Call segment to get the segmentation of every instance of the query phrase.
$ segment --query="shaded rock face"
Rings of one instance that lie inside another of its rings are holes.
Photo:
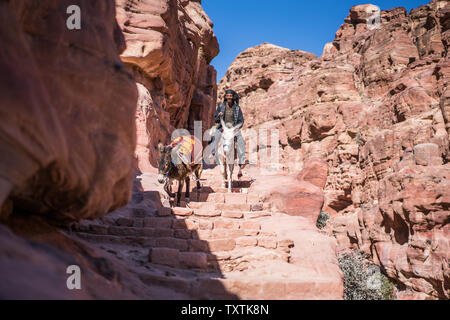
[[[202,121],[202,133],[212,125],[213,114],[215,110],[216,92],[216,71],[209,63],[219,52],[218,42],[212,30],[213,24],[203,10],[199,1],[153,0],[140,2],[120,0],[115,2],[117,7],[117,19],[124,33],[127,46],[121,57],[135,76],[138,84],[139,94],[137,113],[137,151],[138,165],[141,171],[153,171],[156,164],[157,151],[155,147],[159,142],[168,143],[174,128],[185,128],[193,134],[194,121]]]
[[[368,25],[373,9],[371,5],[353,7],[337,33],[333,42],[326,45],[320,58],[308,53],[265,44],[246,50],[237,57],[218,86],[218,100],[222,100],[225,89],[232,88],[240,94],[247,129],[277,129],[279,133],[279,163],[270,167],[297,174],[302,168],[311,167],[309,161],[317,158],[326,161],[328,165],[323,209],[332,215],[333,232],[341,248],[356,247],[368,252],[401,287],[416,293],[416,297],[449,298],[448,239],[448,209],[449,129],[449,96],[448,81],[450,73],[448,55],[450,6],[447,1],[433,1],[408,13],[402,8],[381,11],[381,24]],[[417,245],[421,241],[431,248]],[[320,172],[314,179],[321,180]],[[302,210],[299,206],[297,214],[301,215]],[[439,267],[426,267],[435,264]]]
[[[66,27],[67,9],[74,1],[34,1],[23,0],[2,2],[0,12],[1,29],[0,78],[1,119],[0,132],[0,194],[1,216],[4,220],[13,212],[25,212],[44,215],[49,222],[64,223],[85,218],[96,218],[127,203],[131,195],[131,185],[134,177],[133,156],[135,145],[135,105],[137,94],[135,82],[120,60],[119,53],[125,46],[123,36],[116,22],[114,1],[102,1],[95,4],[87,0],[76,1],[81,8],[81,30],[70,30]]]

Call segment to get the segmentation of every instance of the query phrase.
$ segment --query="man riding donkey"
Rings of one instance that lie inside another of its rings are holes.
[[[169,145],[165,146],[161,143],[158,145],[159,153],[159,161],[158,159],[159,170],[158,181],[164,184],[164,188],[170,197],[174,198],[175,194],[170,191],[171,184],[173,180],[178,180],[179,184],[176,205],[180,206],[181,191],[186,182],[186,202],[189,202],[189,179],[191,174],[197,184],[197,189],[201,188],[199,180],[203,168],[202,163],[202,144],[196,137],[185,135],[174,139]],[[220,159],[219,153],[226,154],[226,156],[234,154],[234,142],[234,137],[237,137],[237,146],[238,162],[240,169],[238,173],[238,179],[242,176],[241,170],[249,163],[245,158],[245,141],[240,131],[244,121],[243,113],[239,105],[239,97],[235,91],[231,90],[227,90],[225,94],[224,102],[220,104],[216,112],[214,119],[218,125],[214,133],[214,137],[211,148],[214,158],[214,151],[216,154],[216,162],[220,164],[223,170],[224,164],[227,168],[224,172],[228,172],[229,192],[231,189],[231,177],[234,160],[234,155],[232,161],[228,160]],[[221,152],[217,152],[218,146]]]
[[[233,128],[233,134],[236,138],[237,142],[237,152],[239,168],[238,177],[239,179],[242,175],[242,169],[249,163],[245,156],[245,141],[240,130],[244,123],[243,113],[239,105],[239,95],[233,90],[226,90],[223,103],[219,104],[214,117],[215,123],[218,123],[215,130],[211,147],[212,155],[216,159],[216,163],[219,163],[218,154],[219,153],[217,149],[223,133],[225,129]],[[223,124],[224,124],[228,127],[224,128]]]

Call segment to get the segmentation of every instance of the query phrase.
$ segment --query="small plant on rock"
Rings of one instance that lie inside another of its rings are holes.
[[[338,256],[338,261],[344,276],[344,300],[390,300],[394,299],[394,285],[381,271],[379,266],[366,261],[366,255],[359,251],[344,252]]]
[[[323,211],[319,214],[316,224],[317,228],[321,229],[325,227],[327,223],[327,222],[330,218],[330,216],[327,212]]]

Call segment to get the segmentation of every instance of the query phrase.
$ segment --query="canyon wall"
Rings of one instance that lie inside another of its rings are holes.
[[[449,298],[449,176],[450,92],[447,85],[450,68],[448,56],[450,8],[446,1],[434,1],[409,13],[400,7],[382,12],[379,29],[368,29],[367,22],[373,6],[354,6],[332,43],[326,45],[322,56],[267,44],[248,49],[237,58],[217,88],[215,69],[209,64],[219,51],[211,23],[198,0],[39,1],[22,0],[0,2],[0,89],[2,122],[0,128],[0,220],[10,228],[0,225],[0,296],[10,298],[129,298],[168,299],[200,297],[261,297],[342,298],[342,281],[334,249],[358,248],[368,253],[400,287],[405,298]],[[169,209],[161,203],[161,186],[156,183],[156,142],[167,142],[174,127],[192,130],[194,121],[202,120],[203,131],[211,126],[217,97],[230,87],[240,92],[247,128],[279,128],[280,164],[267,166],[276,174],[258,177],[254,185],[240,189],[240,194],[223,195],[217,185],[218,170],[205,173],[207,185],[197,195],[197,209]],[[254,270],[223,281],[202,270],[193,278],[182,271],[166,270],[169,253],[193,272],[200,263],[222,267],[258,265]],[[86,275],[81,292],[66,290],[67,265],[78,264]],[[67,7],[74,4],[81,6],[81,30],[70,30],[66,27]],[[312,224],[321,209],[333,215],[325,232],[319,233]],[[261,196],[272,182],[286,182],[287,190],[271,190],[262,203]],[[135,180],[131,198],[135,165],[142,171],[154,171]],[[63,229],[48,224],[64,225],[84,219],[94,219]],[[253,255],[233,250],[245,246]],[[296,178],[283,175],[298,174]]]
[[[215,108],[216,72],[209,63],[218,52],[217,40],[212,31],[212,23],[203,11],[199,1],[174,0],[122,1],[44,1],[21,0],[1,2],[0,7],[0,97],[2,101],[0,108],[0,223],[0,270],[0,297],[5,298],[28,299],[187,299],[172,287],[156,280],[152,282],[143,281],[141,271],[93,243],[86,242],[72,233],[73,221],[88,220],[101,221],[103,216],[125,206],[125,210],[137,202],[135,198],[143,195],[135,169],[153,171],[156,164],[156,147],[158,140],[167,143],[174,128],[193,129],[194,120],[203,120],[203,130],[210,126]],[[68,265],[80,266],[81,272],[81,290],[67,290]],[[70,30],[65,23],[70,16],[67,10],[72,4],[80,7],[81,29]],[[147,192],[156,203],[160,201],[157,191]]]
[[[124,33],[127,46],[121,57],[136,78],[139,93],[137,113],[137,148],[138,166],[141,171],[153,171],[156,166],[157,146],[158,142],[168,143],[174,128],[183,128],[189,130],[193,135],[194,121],[202,121],[202,133],[212,125],[217,89],[215,68],[209,64],[219,51],[217,39],[212,30],[213,24],[202,8],[200,1],[158,0],[136,1],[116,0],[118,22]]]
[[[0,108],[1,119],[0,136],[0,203],[2,220],[8,220],[12,213],[29,213],[41,215],[48,221],[61,224],[85,218],[96,218],[129,202],[131,195],[131,185],[134,177],[133,156],[135,145],[135,107],[137,91],[132,75],[126,71],[118,53],[125,48],[124,38],[115,20],[115,6],[113,1],[92,2],[87,0],[76,2],[81,8],[81,30],[69,30],[66,25],[67,9],[75,1],[42,1],[21,0],[1,2],[1,20],[0,35],[2,46],[0,54],[0,97],[2,102]]]
[[[329,163],[323,210],[332,215],[330,232],[337,238],[340,248],[357,248],[371,255],[374,261],[380,264],[388,276],[397,282],[405,297],[426,298],[450,298],[449,251],[450,155],[449,88],[450,64],[448,53],[450,30],[450,6],[447,1],[433,1],[408,13],[403,7],[381,11],[381,24],[372,24],[370,17],[377,8],[372,5],[360,5],[351,8],[348,16],[337,32],[333,42],[326,44],[321,57],[299,50],[291,50],[266,43],[246,50],[237,57],[218,86],[219,101],[227,88],[235,89],[241,96],[241,104],[246,120],[245,129],[278,129],[280,143],[271,147],[270,143],[263,143],[269,151],[275,146],[279,148],[279,164],[256,163],[261,167],[296,173],[310,160],[321,159]],[[301,207],[292,214],[303,215]]]

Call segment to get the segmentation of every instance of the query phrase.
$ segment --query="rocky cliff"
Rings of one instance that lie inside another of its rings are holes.
[[[121,256],[85,241],[72,233],[73,222],[85,219],[93,220],[128,204],[124,210],[130,210],[144,193],[135,175],[135,168],[152,171],[155,165],[155,148],[158,141],[167,142],[174,128],[193,129],[194,120],[203,120],[204,131],[209,125],[215,108],[216,74],[209,62],[218,52],[218,43],[212,31],[212,23],[203,11],[199,1],[158,0],[140,1],[103,1],[95,4],[90,1],[23,1],[3,1],[0,10],[1,19],[0,88],[2,122],[0,128],[0,220],[10,228],[0,225],[0,297],[7,298],[82,299],[103,298],[123,298],[171,299],[192,297],[177,292],[173,287],[158,280],[165,270],[143,274],[134,260],[124,263]],[[81,267],[81,290],[68,290],[66,269],[70,264]],[[67,27],[68,7],[74,4],[80,8],[81,28],[73,31]],[[151,194],[151,210],[162,207],[157,191],[145,191]],[[131,246],[126,253],[138,252]],[[130,244],[124,238],[120,247]]]
[[[168,142],[174,129],[184,128],[193,132],[195,121],[202,121],[202,132],[210,127],[215,109],[216,93],[216,70],[209,64],[219,51],[218,41],[212,30],[213,24],[202,8],[200,1],[156,0],[142,1],[116,0],[118,22],[124,33],[127,46],[121,57],[136,78],[139,93],[137,113],[137,148],[138,166],[143,171],[152,171],[156,165],[156,146],[159,141]]]
[[[116,298],[177,299],[181,298],[238,299],[342,299],[344,287],[335,251],[354,246],[370,254],[399,285],[405,298],[449,298],[448,238],[449,202],[449,101],[448,78],[449,8],[445,1],[434,1],[407,14],[403,8],[382,11],[379,29],[368,29],[367,22],[371,6],[354,6],[332,43],[326,45],[322,57],[265,44],[245,51],[237,59],[217,88],[215,70],[209,63],[219,50],[210,22],[198,0],[93,1],[43,1],[19,0],[0,3],[0,88],[2,122],[0,126],[0,219],[0,267],[0,296],[6,298]],[[218,89],[220,99],[228,86],[240,92],[248,128],[278,128],[281,165],[250,166],[229,195],[220,185],[220,168],[205,169],[200,190],[192,191],[190,207],[171,209],[154,172],[157,141],[167,142],[174,128],[193,129],[194,120],[202,120],[203,131],[211,125]],[[81,7],[81,30],[70,30],[66,27],[67,7],[75,2]],[[68,290],[66,283],[69,264],[81,267],[82,290]],[[333,215],[324,232],[316,229],[315,220],[322,209]]]
[[[279,144],[266,147],[279,147],[280,164],[269,164],[270,169],[296,173],[311,160],[318,158],[328,163],[323,210],[332,215],[332,229],[341,249],[352,247],[368,253],[400,287],[406,297],[410,294],[414,297],[449,298],[450,291],[449,264],[449,232],[450,168],[449,164],[450,106],[448,82],[450,74],[450,63],[448,54],[450,31],[450,6],[447,1],[433,1],[408,13],[403,7],[382,11],[380,24],[369,23],[376,6],[360,5],[351,8],[348,16],[337,32],[334,41],[326,45],[321,57],[298,50],[291,50],[266,43],[243,51],[232,64],[218,86],[218,98],[222,98],[225,89],[232,88],[240,93],[242,106],[246,119],[246,129],[277,129],[279,133]],[[290,213],[309,216],[312,211],[299,208]],[[269,167],[264,163],[257,163],[261,167]],[[318,215],[320,207],[313,212]]]
[[[39,214],[48,220],[59,224],[81,219],[98,217],[129,202],[131,195],[130,187],[134,178],[133,153],[135,146],[135,104],[137,96],[136,86],[131,74],[127,72],[118,54],[126,45],[115,19],[114,1],[106,1],[94,5],[87,1],[79,1],[82,10],[82,29],[70,31],[66,26],[66,8],[73,3],[69,1],[22,1],[1,2],[1,18],[0,89],[1,103],[0,152],[0,191],[1,217],[5,221],[12,212]]]

